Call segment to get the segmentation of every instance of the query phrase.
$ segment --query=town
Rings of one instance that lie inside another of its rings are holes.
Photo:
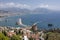
[[[13,27],[0,27],[0,32],[2,33],[6,36],[10,38],[10,40],[18,40],[18,39],[12,38],[14,35],[18,35],[19,37],[19,39],[20,40],[41,40],[39,39],[44,40],[43,35],[44,35],[43,31],[39,32],[37,27],[38,26],[34,25],[31,27],[22,28],[18,27],[17,28]],[[41,34],[41,35],[40,36],[40,34]],[[18,37],[17,36],[17,38],[18,38]]]

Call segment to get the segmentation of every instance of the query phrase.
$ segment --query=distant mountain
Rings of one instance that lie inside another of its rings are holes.
[[[8,8],[0,10],[0,12],[4,13],[8,13],[8,12],[12,13],[16,13],[19,14],[17,13],[22,14],[44,14],[55,13],[60,13],[59,11],[54,11],[44,8],[37,8],[33,10],[26,9],[16,8]]]
[[[54,11],[44,8],[37,8],[33,10],[33,13],[37,14],[35,13],[41,14],[45,14],[53,12]]]
[[[25,13],[23,14],[28,13],[32,12],[28,9],[24,9],[16,8],[7,8],[5,9],[1,9],[7,11],[14,13]]]
[[[8,13],[8,11],[2,10],[0,10],[0,13]]]

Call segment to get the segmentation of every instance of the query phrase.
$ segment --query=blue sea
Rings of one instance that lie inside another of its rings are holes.
[[[4,20],[2,21],[0,21],[0,26],[6,26],[17,27],[21,27],[18,25],[16,25],[16,23],[20,17],[22,20],[23,24],[32,26],[32,24],[35,24],[33,23],[38,22],[37,26],[39,27],[37,28],[48,28],[48,24],[53,24],[53,27],[56,28],[60,28],[60,14],[55,13],[57,14],[52,13],[54,14],[29,14],[17,16],[13,16],[4,18]]]

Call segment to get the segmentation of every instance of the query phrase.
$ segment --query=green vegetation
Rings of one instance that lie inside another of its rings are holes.
[[[44,37],[45,39],[46,40],[60,40],[60,33],[56,32],[50,32],[46,33]]]
[[[11,37],[6,36],[5,34],[0,32],[0,40],[22,40],[22,36],[20,35],[14,35]]]
[[[14,34],[11,38],[11,40],[21,40],[19,36],[15,35]]]
[[[22,33],[21,35],[19,31],[18,35],[14,35],[11,37],[9,37],[7,36],[5,31],[1,32],[0,33],[0,40],[22,40]],[[43,36],[45,40],[60,40],[60,33],[58,32],[54,32],[56,31],[52,32],[48,32],[44,33],[44,36]],[[33,38],[28,38],[31,40],[33,40]]]
[[[0,32],[0,40],[8,40],[10,39],[6,36],[4,36],[4,34]]]

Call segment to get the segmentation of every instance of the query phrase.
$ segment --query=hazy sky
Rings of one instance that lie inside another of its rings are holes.
[[[53,10],[60,10],[60,0],[0,0],[0,8],[10,8],[14,7],[21,8],[27,8],[29,9],[40,8],[38,7],[43,8],[47,8]]]

